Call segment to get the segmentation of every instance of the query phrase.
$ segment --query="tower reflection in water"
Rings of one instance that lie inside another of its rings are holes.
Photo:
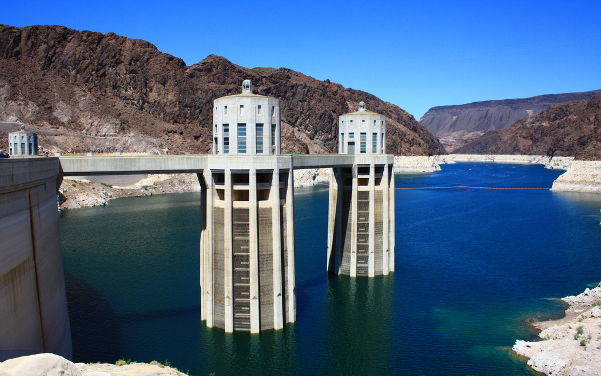
[[[393,316],[394,274],[372,278],[357,278],[333,277],[329,279],[328,288],[329,311],[328,342],[329,360],[325,374],[355,374],[359,375],[380,374],[388,374],[392,372],[391,326],[394,321]]]

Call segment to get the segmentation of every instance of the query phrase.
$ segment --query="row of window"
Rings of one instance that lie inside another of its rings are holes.
[[[349,123],[350,126],[352,126],[354,125],[354,121],[352,120],[350,120]],[[366,124],[366,120],[361,120],[362,125],[364,125]],[[373,120],[373,125],[376,126],[377,124],[377,120]],[[384,125],[384,120],[382,120],[380,121],[382,126]],[[341,120],[341,125],[344,125],[344,120]]]
[[[19,149],[19,145],[18,143],[14,142],[16,143],[10,143],[9,146],[9,154],[15,154],[18,149],[20,152],[19,154],[27,154],[31,155],[35,154],[34,146],[32,142],[26,143],[23,142],[19,144],[22,146]]]
[[[238,123],[236,131],[237,139],[237,153],[242,154],[247,154],[247,129],[245,123]],[[257,123],[256,126],[255,145],[257,154],[260,154],[264,153],[264,143],[263,139],[264,135],[264,123]],[[229,140],[230,136],[229,131],[229,124],[223,124],[223,154],[230,154],[230,147]],[[276,137],[276,124],[271,124],[271,152],[275,154],[276,145],[275,141]],[[215,148],[219,154],[219,137],[215,137]]]
[[[245,105],[240,104],[242,105],[239,105],[239,113],[240,115],[244,115],[245,111]],[[256,111],[257,115],[261,115],[262,113],[262,105],[257,105],[256,107]],[[226,115],[228,114],[228,106],[226,105],[227,106],[223,106],[223,114]],[[271,116],[274,117],[275,115],[275,106],[271,106]],[[215,112],[217,109],[217,107],[215,107]]]
[[[367,132],[361,132],[359,142],[360,140],[360,153],[367,153]],[[348,154],[355,154],[355,143],[354,132],[349,132],[349,137]],[[372,152],[375,152],[377,149],[378,133],[372,133]],[[341,132],[341,144],[345,146],[345,134]],[[382,140],[384,140],[384,135],[382,132]]]

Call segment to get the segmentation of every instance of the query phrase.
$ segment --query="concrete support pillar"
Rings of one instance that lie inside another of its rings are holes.
[[[202,293],[202,308],[204,311],[203,317],[205,318],[207,327],[213,327],[214,320],[213,307],[213,241],[213,226],[214,194],[214,183],[211,171],[206,169],[203,174],[206,187],[206,205],[204,208],[206,215],[206,222],[202,245],[204,250],[202,277],[204,282]]]
[[[224,313],[225,331],[229,333],[233,332],[233,259],[232,261],[233,254],[232,228],[233,230],[232,213],[233,198],[232,195],[232,177],[230,168],[225,168],[225,197],[224,214]]]
[[[280,201],[280,190],[279,169],[277,166],[273,171],[271,193],[272,215],[273,258],[273,299],[274,329],[279,329],[283,328],[283,323],[282,268],[282,251],[281,247],[282,243],[281,230]]]
[[[204,289],[206,285],[206,269],[207,269],[205,253],[207,249],[205,245],[206,239],[206,217],[207,205],[206,200],[207,192],[207,187],[202,174],[198,173],[197,177],[200,187],[200,234],[199,248],[200,270],[200,278],[201,308],[201,320],[206,320],[206,310],[203,308],[206,301],[204,294]]]
[[[342,259],[343,233],[342,234],[343,225],[342,218],[343,212],[343,196],[345,187],[344,186],[344,177],[343,170],[339,168],[336,168],[336,183],[337,187],[336,206],[336,220],[335,224],[336,228],[335,244],[336,254],[334,258],[335,263],[334,270],[336,274],[341,274]]]
[[[335,267],[335,258],[337,257],[336,244],[336,236],[338,235],[336,227],[339,220],[337,204],[337,199],[340,194],[338,190],[337,177],[337,169],[333,168],[330,175],[329,188],[328,219],[327,248],[326,270],[333,272],[338,271]]]
[[[358,167],[355,163],[352,168],[352,182],[351,205],[351,243],[350,266],[350,277],[356,277],[357,261],[357,215],[358,207],[357,203],[358,197]]]
[[[249,171],[249,258],[250,280],[250,329],[251,333],[260,333],[260,311],[259,288],[259,262],[258,239],[258,212],[257,189],[257,176],[256,171],[254,168]]]
[[[369,179],[368,183],[369,193],[369,238],[368,242],[369,246],[368,253],[368,277],[375,277],[375,212],[376,208],[375,201],[375,168],[374,164],[370,164],[369,169]]]
[[[286,203],[286,237],[285,241],[287,242],[287,266],[286,270],[287,276],[287,293],[288,297],[287,314],[287,322],[291,323],[296,321],[295,281],[295,247],[294,216],[294,178],[293,169],[290,168],[288,176]]]
[[[382,196],[383,200],[382,205],[383,225],[382,238],[383,242],[382,251],[382,268],[384,276],[389,274],[389,255],[390,251],[389,246],[389,215],[390,211],[389,202],[389,173],[388,175],[389,166],[385,164],[381,183]]]
[[[392,172],[392,166],[389,166],[390,183],[389,188],[389,227],[389,246],[390,250],[389,255],[389,269],[392,273],[395,269],[395,186],[394,175]]]

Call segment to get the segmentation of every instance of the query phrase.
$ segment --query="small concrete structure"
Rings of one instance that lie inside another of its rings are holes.
[[[280,154],[281,147],[280,140],[280,113],[279,100],[272,97],[253,94],[250,80],[244,80],[242,86],[242,93],[219,98],[214,101],[213,118],[213,154]]]
[[[25,126],[21,124],[20,130],[16,132],[9,133],[9,148],[8,148],[10,156],[30,156],[38,154],[38,137],[36,133],[30,132],[25,131]]]
[[[374,159],[364,161],[356,160],[352,167],[334,167],[330,183],[327,268],[330,273],[347,275],[351,277],[385,275],[394,270],[394,185],[393,162]],[[339,153],[344,154],[356,154],[355,143],[359,134],[359,154],[383,155],[385,148],[385,121],[383,116],[366,110],[364,102],[360,102],[359,111],[340,116],[340,133]],[[372,142],[366,143],[368,133]]]
[[[339,130],[338,134],[339,140],[339,145],[338,150],[339,154],[384,154],[386,149],[385,144],[385,138],[386,128],[384,116],[371,111],[367,111],[364,102],[359,103],[358,111],[339,116]]]

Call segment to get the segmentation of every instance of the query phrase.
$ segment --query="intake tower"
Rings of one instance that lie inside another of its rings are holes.
[[[293,169],[291,156],[280,156],[280,106],[277,98],[253,94],[250,80],[245,80],[242,85],[242,93],[219,98],[214,101],[213,118],[213,157],[208,162],[207,168],[199,176],[203,212],[201,235],[201,315],[207,326],[223,328],[226,332],[245,331],[256,333],[268,329],[282,329],[285,323],[294,322],[296,317],[295,302],[294,234],[293,215]]]

